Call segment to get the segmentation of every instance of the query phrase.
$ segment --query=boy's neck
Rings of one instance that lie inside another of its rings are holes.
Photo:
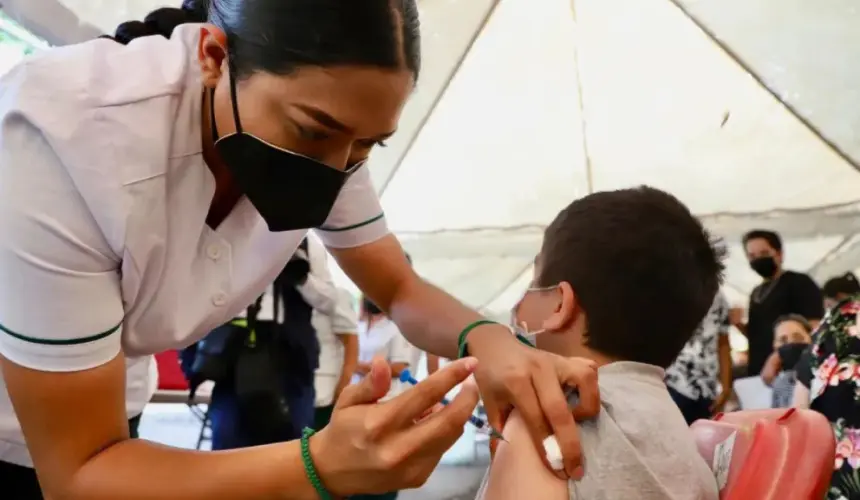
[[[598,368],[605,365],[618,361],[618,360],[595,351],[585,346],[572,346],[569,353],[557,353],[566,357],[579,357],[589,359],[595,362]]]

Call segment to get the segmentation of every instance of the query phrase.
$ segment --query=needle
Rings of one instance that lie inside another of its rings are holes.
[[[470,415],[469,422],[477,428],[486,432],[493,438],[502,440],[508,442],[501,433],[489,426],[487,422],[474,415]],[[411,374],[408,369],[404,369],[401,373],[399,379],[402,382],[408,383],[414,386],[420,383]],[[443,398],[440,404],[447,406],[450,402],[447,398]]]

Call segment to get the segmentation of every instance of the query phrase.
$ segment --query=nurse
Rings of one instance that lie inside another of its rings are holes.
[[[46,497],[67,500],[184,500],[307,499],[396,490],[422,483],[461,431],[479,396],[466,388],[452,405],[416,423],[416,419],[474,370],[496,426],[513,404],[526,415],[536,440],[555,432],[564,447],[569,473],[580,474],[576,428],[561,391],[562,383],[579,386],[584,414],[594,414],[598,406],[596,374],[587,364],[522,347],[504,327],[491,323],[415,275],[389,231],[363,161],[395,131],[401,108],[415,85],[419,67],[418,11],[414,0],[209,0],[208,9],[195,5],[154,12],[146,22],[121,25],[115,38],[54,49],[20,64],[3,77],[0,116],[0,345],[3,387],[0,391],[0,477],[14,499],[36,498],[34,466]],[[384,404],[374,404],[390,387],[390,368],[376,361],[364,382],[343,392],[329,427],[298,442],[213,453],[173,449],[129,437],[125,396],[125,360],[189,345],[245,308],[271,283],[309,229],[313,227],[346,273],[422,349],[449,358],[472,356],[446,367],[417,387]],[[208,18],[209,24],[183,24]]]

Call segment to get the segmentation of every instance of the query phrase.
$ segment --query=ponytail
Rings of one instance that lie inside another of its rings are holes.
[[[130,21],[119,24],[113,36],[103,36],[122,44],[127,44],[136,38],[157,35],[169,38],[176,27],[183,24],[196,23],[202,23],[207,21],[208,0],[184,0],[181,8],[160,8],[148,14],[143,21]]]

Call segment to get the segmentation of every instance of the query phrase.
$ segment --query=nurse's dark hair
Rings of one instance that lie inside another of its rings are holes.
[[[288,74],[303,66],[329,67],[346,65],[371,66],[387,69],[408,69],[417,79],[420,67],[420,40],[419,19],[416,0],[184,0],[181,8],[162,8],[152,12],[142,21],[132,21],[121,24],[111,38],[125,45],[136,38],[155,35],[169,37],[180,24],[210,22],[226,32],[232,67],[239,79],[260,71],[276,74]]]

